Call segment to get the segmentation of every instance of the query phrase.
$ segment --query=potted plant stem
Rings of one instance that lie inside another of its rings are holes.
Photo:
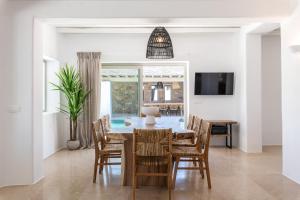
[[[78,119],[84,107],[84,103],[90,92],[86,91],[81,81],[79,73],[73,66],[69,66],[67,63],[66,66],[61,68],[57,74],[56,74],[59,80],[59,84],[50,83],[54,86],[54,89],[59,91],[65,96],[67,103],[66,105],[62,104],[59,109],[61,112],[67,114],[70,120],[70,133],[69,139],[67,142],[67,146],[69,150],[74,150],[80,148],[80,143],[77,137],[77,133]]]

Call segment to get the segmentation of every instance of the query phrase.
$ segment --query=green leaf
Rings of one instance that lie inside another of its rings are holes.
[[[84,87],[80,78],[79,72],[73,67],[75,66],[69,66],[67,63],[66,66],[62,67],[56,75],[57,76],[59,80],[59,84],[51,83],[49,83],[53,86],[53,90],[60,91],[65,97],[67,101],[67,105],[62,105],[59,109],[61,112],[67,114],[73,120],[77,120],[77,119],[82,112],[84,105],[84,104],[90,93],[90,91],[86,91]]]

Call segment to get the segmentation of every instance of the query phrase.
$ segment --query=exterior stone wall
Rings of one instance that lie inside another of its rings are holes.
[[[117,114],[125,114],[138,115],[139,110],[138,93],[139,91],[137,82],[111,82],[112,113],[113,115]],[[183,103],[183,82],[177,82],[179,86],[178,88],[174,88],[172,82],[163,82],[164,87],[168,85],[171,89],[171,101],[165,101],[165,89],[157,89],[158,97],[158,101],[151,101],[152,91],[152,86],[156,86],[157,82],[147,82],[143,84],[144,89],[143,92],[144,99],[144,103]]]
[[[144,90],[143,89],[144,103],[183,103],[183,95],[184,97],[183,88],[183,82],[176,82],[180,87],[176,89],[173,88],[173,86],[174,82],[163,82],[163,84],[164,86],[169,85],[171,88],[171,100],[169,101],[165,101],[165,90],[163,89],[159,89],[158,92],[158,100],[156,101],[152,101],[152,86],[156,86],[157,83],[155,82],[148,82],[143,84]]]
[[[112,114],[138,114],[138,109],[139,111],[138,104],[139,106],[138,97],[138,83],[136,82],[111,82],[112,104]]]

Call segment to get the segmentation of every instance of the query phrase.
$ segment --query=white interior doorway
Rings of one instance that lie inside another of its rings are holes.
[[[282,117],[281,94],[281,38],[280,29],[276,29],[276,30],[262,36],[262,145],[265,146],[282,145]]]

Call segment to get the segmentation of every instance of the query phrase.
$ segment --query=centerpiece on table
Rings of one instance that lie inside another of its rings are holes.
[[[146,124],[150,125],[154,125],[156,123],[155,118],[159,113],[159,108],[157,107],[142,107],[142,114],[146,115],[145,122]]]

